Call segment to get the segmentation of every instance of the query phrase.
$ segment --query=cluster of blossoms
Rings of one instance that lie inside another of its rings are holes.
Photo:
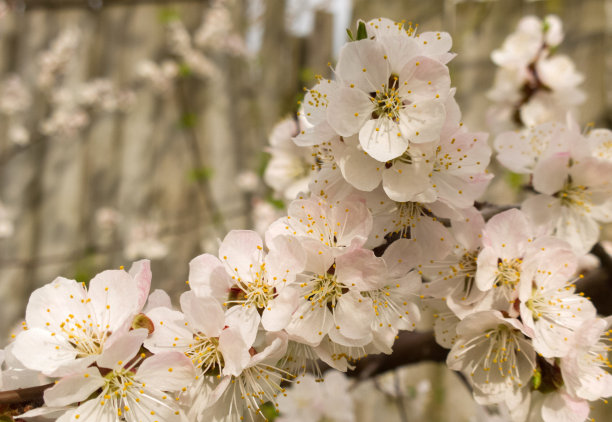
[[[232,21],[231,10],[235,2],[231,0],[216,0],[205,10],[200,26],[192,37],[183,23],[178,19],[170,16],[167,24],[168,38],[168,47],[174,57],[170,59],[165,59],[159,64],[150,60],[142,61],[138,66],[138,77],[151,85],[158,94],[166,94],[172,91],[175,79],[182,73],[189,72],[203,79],[216,78],[221,72],[211,56],[221,53],[237,57],[243,57],[247,55],[246,45],[244,40],[236,30]]]
[[[494,142],[500,161],[515,171],[532,174],[533,197],[526,200],[522,210],[511,209],[486,219],[474,205],[493,177],[486,170],[491,157],[487,134],[470,130],[463,124],[446,64],[454,57],[448,33],[416,31],[418,27],[382,18],[358,23],[357,34],[341,49],[333,80],[321,78],[306,93],[296,120],[285,120],[274,129],[265,181],[288,203],[286,213],[260,231],[233,230],[221,241],[217,254],[203,254],[190,261],[188,290],[180,296],[180,310],[174,308],[164,291],[150,293],[151,275],[148,261],[136,261],[130,271],[114,270],[99,274],[86,286],[61,277],[32,293],[26,312],[26,328],[4,352],[8,371],[24,370],[56,380],[56,384],[44,392],[45,406],[26,413],[23,418],[49,417],[61,421],[216,421],[255,420],[269,405],[286,420],[355,420],[351,401],[346,397],[347,381],[329,373],[318,390],[314,390],[323,377],[319,361],[344,373],[368,354],[391,354],[399,332],[414,330],[421,317],[421,300],[435,312],[435,339],[449,350],[447,366],[466,375],[477,403],[507,405],[512,420],[584,421],[589,413],[589,402],[612,395],[608,320],[598,318],[592,302],[576,291],[578,260],[599,238],[597,222],[608,221],[611,131],[597,129],[581,135],[575,123],[553,122],[501,135]],[[560,28],[540,29],[539,50],[543,34],[551,38]],[[186,45],[179,30],[176,45]]]
[[[566,113],[585,101],[586,97],[584,93],[578,86],[583,80],[583,76],[577,71],[573,62],[568,56],[556,54],[557,49],[564,37],[561,20],[556,16],[550,15],[542,20],[534,16],[524,17],[518,24],[517,30],[506,39],[501,49],[493,51],[491,58],[499,68],[496,73],[494,86],[487,95],[495,104],[490,113],[491,126],[497,132],[499,127],[511,128],[518,126],[532,126],[546,122],[563,119]]]

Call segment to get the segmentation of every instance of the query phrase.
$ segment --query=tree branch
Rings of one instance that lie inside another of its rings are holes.
[[[347,373],[348,376],[363,380],[370,378],[388,371],[393,370],[406,365],[425,361],[444,362],[448,354],[448,350],[443,348],[436,343],[433,333],[429,332],[401,332],[393,347],[393,352],[389,355],[381,354],[369,356],[360,360],[356,365],[355,369]]]
[[[43,399],[43,394],[46,389],[51,387],[55,384],[52,383],[34,387],[5,391],[0,391],[0,405],[24,403],[34,401],[39,401]]]

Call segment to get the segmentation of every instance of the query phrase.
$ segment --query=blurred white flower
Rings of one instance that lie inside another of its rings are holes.
[[[159,224],[151,221],[142,221],[132,226],[129,232],[124,252],[125,257],[130,260],[138,258],[160,259],[164,257],[168,254],[168,247],[158,238],[160,229]]]
[[[322,382],[310,374],[306,374],[286,392],[285,396],[279,396],[278,400],[282,415],[276,420],[280,422],[298,421],[303,422],[318,422],[322,421],[339,422],[355,422],[354,400],[349,391],[352,383],[343,373],[334,371],[327,371]]]
[[[139,63],[137,67],[137,74],[139,78],[151,84],[156,93],[162,94],[170,92],[172,89],[174,80],[178,74],[179,68],[175,61],[169,60],[165,60],[158,64],[150,60],[146,60]]]
[[[197,30],[194,36],[194,41],[196,46],[203,49],[209,49],[219,51],[223,51],[236,56],[246,55],[246,45],[244,39],[235,31],[232,19],[230,8],[232,4],[232,0],[216,0],[205,12],[200,26]]]
[[[28,130],[22,124],[12,121],[9,123],[8,134],[8,138],[12,143],[16,145],[21,146],[27,145],[30,141],[30,135]]]
[[[255,172],[251,171],[244,171],[239,173],[236,179],[236,183],[240,190],[247,193],[254,192],[257,188],[259,184],[259,178]]]
[[[122,220],[122,215],[116,209],[109,207],[104,207],[97,210],[95,216],[96,223],[102,230],[107,231],[111,231],[115,229]]]
[[[266,151],[272,154],[264,172],[264,181],[269,186],[283,199],[294,200],[300,192],[307,192],[311,174],[315,167],[315,159],[312,148],[297,146],[291,139],[298,134],[299,126],[297,121],[290,117],[276,124],[273,129],[269,141],[270,145]]]
[[[38,86],[44,90],[51,88],[56,82],[59,77],[63,76],[70,61],[76,55],[76,51],[78,47],[81,35],[81,31],[75,27],[69,27],[65,29],[53,40],[49,49],[40,54],[38,59],[39,63],[39,67],[37,79]]]
[[[25,112],[30,106],[32,101],[31,94],[25,86],[21,78],[17,75],[13,74],[4,79],[0,85],[0,113],[11,116],[20,113]]]

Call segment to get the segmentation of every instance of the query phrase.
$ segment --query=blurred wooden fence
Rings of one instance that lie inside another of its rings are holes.
[[[138,90],[135,104],[129,112],[96,116],[83,135],[74,140],[40,139],[11,156],[7,162],[0,164],[0,200],[15,211],[15,235],[0,241],[0,335],[3,340],[22,315],[30,291],[58,276],[86,278],[103,269],[129,265],[119,248],[99,246],[95,212],[102,207],[111,207],[121,212],[126,227],[142,218],[158,219],[162,224],[161,238],[169,247],[169,255],[153,263],[154,287],[168,289],[176,297],[185,287],[189,259],[202,252],[202,240],[223,237],[226,230],[248,226],[249,198],[236,187],[235,176],[240,170],[256,168],[271,125],[294,108],[296,97],[304,84],[311,84],[314,73],[330,76],[327,64],[332,58],[332,17],[318,11],[313,35],[301,39],[290,35],[284,26],[284,0],[264,0],[266,8],[260,19],[264,29],[261,51],[251,61],[221,56],[212,58],[223,71],[216,80],[185,82],[176,97],[164,98],[147,89]],[[473,128],[485,129],[484,116],[488,104],[483,95],[492,85],[494,68],[488,57],[491,51],[499,45],[524,14],[558,13],[563,19],[567,36],[561,50],[572,57],[586,77],[584,87],[590,98],[582,109],[582,121],[610,126],[612,89],[612,3],[604,0],[556,0],[536,2],[521,0],[474,1],[432,0],[354,0],[353,17],[367,19],[381,16],[418,22],[423,30],[438,29],[452,32],[455,52],[459,54],[450,67],[465,120]],[[144,59],[158,60],[167,54],[164,26],[159,20],[160,12],[171,5],[191,31],[198,26],[208,1],[34,1],[29,9],[27,0],[16,2],[22,11],[0,18],[0,79],[14,71],[30,82],[37,78],[37,56],[66,25],[77,25],[82,31],[82,41],[67,78],[75,83],[98,77],[108,77],[120,87],[134,83],[136,64]],[[35,97],[26,123],[33,129],[48,110],[44,100]],[[233,11],[238,26],[246,29],[248,0],[240,0]],[[6,138],[6,124],[0,120],[0,156],[12,147]],[[202,166],[212,177],[196,177]]]

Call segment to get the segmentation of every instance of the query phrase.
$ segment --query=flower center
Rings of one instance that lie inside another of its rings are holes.
[[[399,113],[405,104],[399,94],[399,79],[397,75],[392,74],[387,85],[383,85],[382,90],[378,90],[370,93],[371,100],[374,106],[374,109],[372,113],[372,118],[377,119],[385,117],[397,123],[399,122]]]
[[[341,284],[337,282],[337,277],[329,272],[323,275],[316,275],[311,280],[312,286],[312,290],[304,296],[306,299],[314,303],[317,303],[322,306],[327,304],[332,308],[334,308],[337,301],[343,294],[343,288]]]
[[[185,352],[185,355],[190,358],[195,366],[201,369],[204,374],[209,375],[219,375],[223,366],[223,357],[218,349],[219,345],[219,339],[215,337],[207,337],[199,333],[193,335],[194,342],[190,344]]]
[[[494,287],[508,287],[514,289],[520,280],[522,259],[520,258],[515,258],[510,260],[504,259],[498,259],[498,267],[496,279]]]
[[[590,213],[591,202],[590,197],[590,193],[586,187],[581,185],[574,185],[570,180],[564,184],[564,188],[555,195],[560,199],[562,206],[578,208]]]

